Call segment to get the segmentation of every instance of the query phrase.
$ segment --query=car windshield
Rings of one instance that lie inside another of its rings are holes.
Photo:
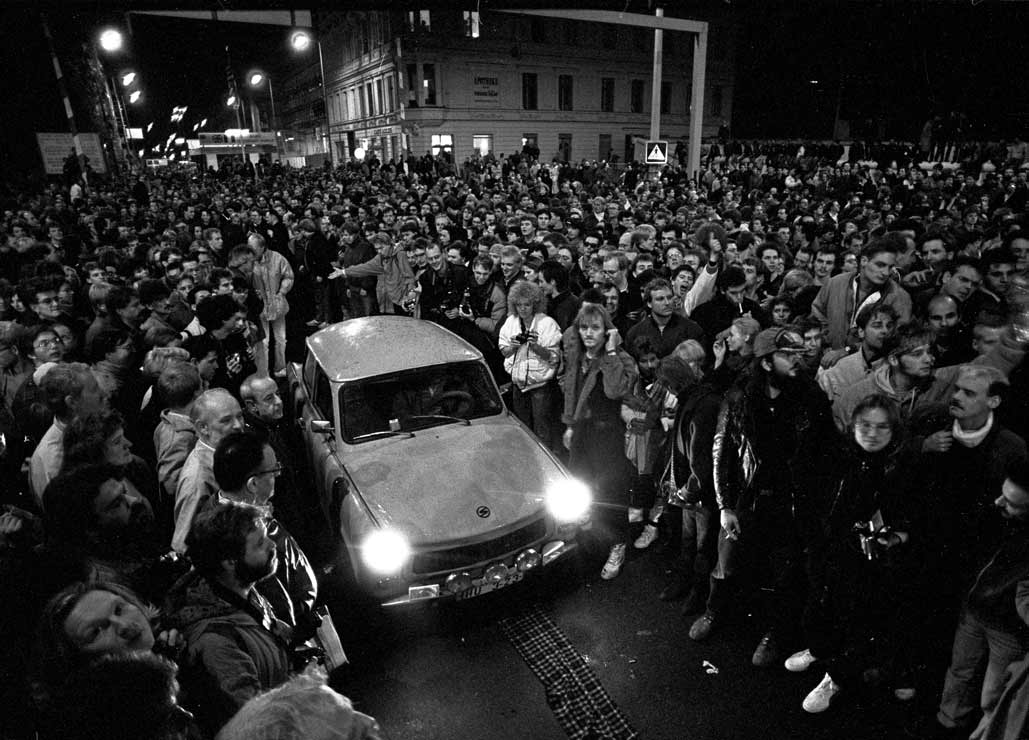
[[[447,423],[465,423],[469,420],[494,415],[503,410],[502,402],[485,366],[481,362],[471,361],[421,368],[344,383],[340,391],[340,404],[343,420],[343,439],[348,442],[357,443],[396,433],[403,433]]]

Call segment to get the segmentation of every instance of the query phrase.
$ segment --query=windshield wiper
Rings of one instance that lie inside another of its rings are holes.
[[[408,438],[412,438],[415,437],[414,433],[409,431],[402,431],[382,430],[378,431],[359,435],[350,439],[349,442],[355,442],[393,436],[400,436]]]
[[[467,419],[459,417],[444,415],[429,414],[427,415],[414,415],[406,417],[404,421],[415,420],[424,420],[435,421],[443,423],[459,423],[469,427],[472,423]]]

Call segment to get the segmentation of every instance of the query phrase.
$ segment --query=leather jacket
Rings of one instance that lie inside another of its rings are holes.
[[[762,373],[749,373],[727,393],[720,410],[713,446],[715,494],[719,509],[728,509],[736,511],[754,509],[757,493],[751,486],[762,462],[755,449],[756,429],[753,404],[764,391],[764,379]],[[793,415],[795,442],[793,449],[783,449],[792,478],[792,489],[789,493],[795,509],[797,496],[808,496],[826,470],[824,463],[831,456],[837,435],[832,424],[829,406],[824,394],[808,379],[798,378],[796,386],[788,392],[787,401],[796,405]]]

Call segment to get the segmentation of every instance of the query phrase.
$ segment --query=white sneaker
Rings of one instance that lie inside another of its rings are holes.
[[[601,574],[602,579],[606,580],[610,580],[616,577],[620,572],[625,560],[626,552],[626,544],[622,543],[612,546],[608,558],[603,567]]]
[[[658,537],[658,528],[652,524],[647,524],[639,536],[634,543],[634,547],[637,549],[647,549]]]
[[[896,699],[905,702],[913,700],[917,694],[917,689],[914,687],[897,687],[893,692]]]
[[[819,684],[803,699],[802,708],[809,713],[821,713],[828,709],[834,696],[840,691],[840,686],[834,683],[828,673],[827,673]]]
[[[785,668],[791,672],[804,672],[818,659],[812,655],[809,649],[805,649],[790,656],[785,662]]]

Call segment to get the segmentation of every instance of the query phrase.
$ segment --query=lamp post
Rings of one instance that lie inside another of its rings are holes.
[[[130,160],[131,149],[129,143],[129,135],[127,123],[127,116],[117,78],[120,77],[122,87],[128,87],[136,81],[136,72],[126,71],[109,77],[104,73],[105,91],[114,119],[115,127],[121,140],[121,154],[126,166],[131,169]],[[108,55],[116,55],[124,49],[124,35],[118,28],[106,28],[100,32],[97,38],[97,45]],[[141,93],[137,90],[133,94],[136,98],[130,102],[138,101]]]
[[[265,82],[267,82],[269,93],[271,109],[271,129],[274,137],[275,151],[276,155],[281,158],[279,148],[277,125],[277,121],[272,82],[270,76],[263,72],[255,70],[248,74],[248,83],[253,88],[258,88]]]
[[[329,164],[334,165],[334,155],[331,134],[323,55],[320,40],[316,40],[308,29],[296,29],[291,33],[290,44],[295,52],[305,53],[314,43],[317,47],[323,105],[326,127],[326,134],[328,141],[327,151]]]

